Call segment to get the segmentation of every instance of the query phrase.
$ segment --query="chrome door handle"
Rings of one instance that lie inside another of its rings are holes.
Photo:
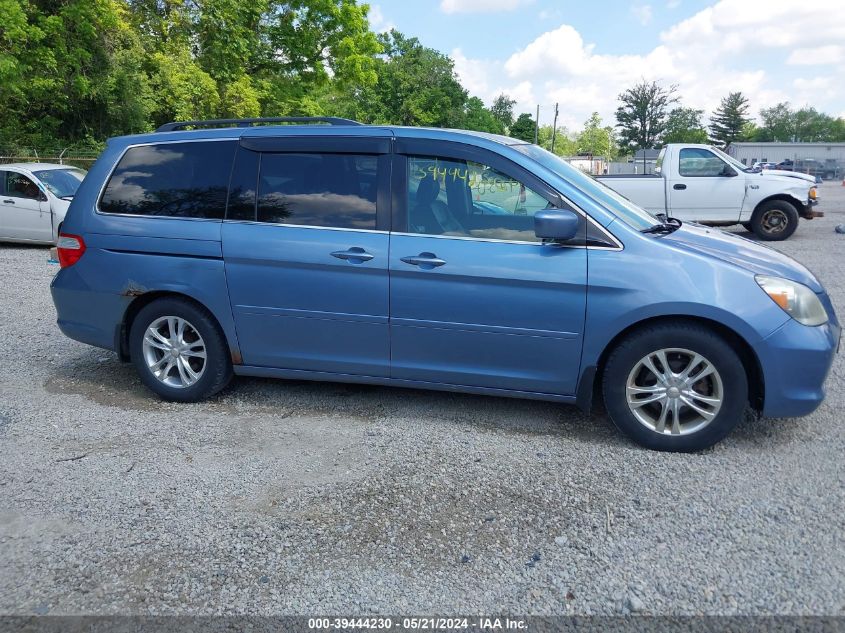
[[[357,247],[352,247],[345,251],[335,251],[331,253],[331,256],[340,259],[350,261],[354,263],[360,263],[374,259],[374,255],[366,252],[363,248]]]
[[[401,257],[401,261],[408,264],[425,268],[432,268],[441,266],[447,263],[443,260],[438,258],[434,253],[424,252],[416,256]]]

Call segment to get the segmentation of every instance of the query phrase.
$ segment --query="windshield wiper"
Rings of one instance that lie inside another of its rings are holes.
[[[659,214],[659,218],[666,220],[658,224],[641,230],[641,233],[652,234],[667,234],[675,231],[682,226],[682,222],[676,218],[667,217],[663,214]]]

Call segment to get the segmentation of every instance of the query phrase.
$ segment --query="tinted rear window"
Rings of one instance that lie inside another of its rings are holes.
[[[100,212],[138,215],[222,219],[224,214],[228,185],[236,143],[232,141],[210,141],[206,142],[165,143],[130,148],[121,159],[104,190],[99,206]]]
[[[376,229],[377,166],[378,158],[374,155],[364,155],[317,153],[267,153],[261,155],[258,188],[257,220],[263,222],[341,228]]]

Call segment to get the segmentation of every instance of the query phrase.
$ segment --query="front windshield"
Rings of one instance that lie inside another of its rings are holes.
[[[66,169],[55,169],[34,171],[33,173],[53,195],[59,198],[66,198],[73,197],[86,174],[84,170],[76,168],[68,168]]]
[[[720,157],[734,167],[741,171],[748,172],[752,171],[752,169],[738,161],[734,158],[720,150],[716,148],[711,146],[710,149]]]
[[[660,223],[655,217],[605,185],[571,165],[556,155],[536,145],[528,144],[521,144],[511,146],[521,153],[531,158],[569,182],[634,228],[640,230],[654,226]]]

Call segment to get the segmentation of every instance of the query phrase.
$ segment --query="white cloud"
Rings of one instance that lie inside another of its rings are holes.
[[[803,4],[788,0],[770,0],[763,8],[745,0],[722,0],[665,30],[652,50],[637,54],[605,54],[583,38],[574,27],[566,24],[544,33],[505,60],[473,60],[457,50],[456,71],[469,89],[489,103],[502,90],[518,100],[517,111],[534,113],[538,101],[541,105],[541,123],[549,123],[554,102],[560,102],[560,120],[569,127],[580,127],[593,111],[598,111],[606,122],[613,125],[618,94],[641,79],[661,81],[664,85],[677,84],[684,105],[704,109],[708,116],[728,92],[741,91],[749,98],[752,114],[783,100],[797,106],[811,100],[818,109],[835,113],[843,111],[845,68],[841,43],[845,40],[845,19],[841,18],[841,0],[819,0]],[[822,70],[824,76],[793,81],[786,61],[798,55],[801,45],[806,46],[808,32],[812,34],[813,50],[805,49],[819,63],[830,58],[835,63]]]
[[[532,3],[535,0],[441,0],[440,7],[441,11],[448,14],[457,13],[486,13],[515,10],[521,6]]]
[[[816,66],[830,64],[842,64],[845,59],[845,47],[833,44],[829,45],[808,48],[799,48],[792,51],[785,62],[790,65],[809,65]]]
[[[370,5],[368,17],[372,30],[378,33],[391,31],[395,26],[393,23],[386,19],[379,5]]]
[[[630,12],[636,20],[643,26],[649,25],[653,18],[651,5],[640,5],[636,4],[631,6]]]

